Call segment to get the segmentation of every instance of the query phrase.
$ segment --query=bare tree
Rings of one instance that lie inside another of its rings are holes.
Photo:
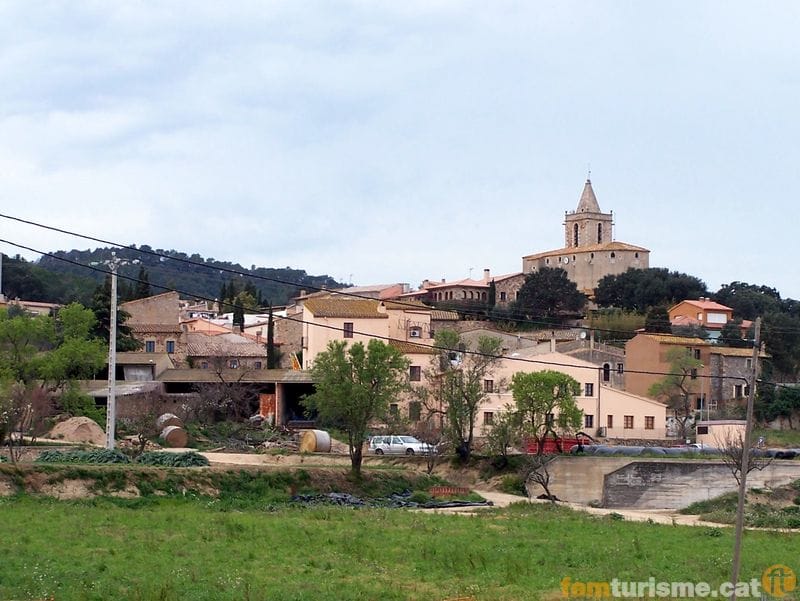
[[[128,428],[134,433],[136,445],[134,451],[135,456],[141,455],[145,450],[148,441],[158,438],[160,431],[157,425],[158,418],[163,412],[164,402],[163,404],[164,396],[159,390],[150,390],[143,395],[139,410],[135,416],[126,420]]]
[[[742,469],[743,461],[745,455],[744,432],[740,431],[734,432],[728,431],[726,435],[715,437],[715,443],[721,454],[721,458],[730,471],[738,484],[741,484]],[[748,462],[747,473],[754,471],[761,471],[771,464],[773,457],[768,457],[757,452],[756,446],[752,443],[748,453]]]
[[[241,421],[249,417],[252,413],[257,397],[250,387],[241,382],[250,371],[246,368],[238,369],[229,367],[230,358],[222,356],[210,358],[209,367],[216,376],[217,381],[198,384],[197,389],[199,400],[198,412],[203,412],[213,415],[221,414],[226,418],[230,418],[236,421]]]
[[[556,457],[552,455],[534,454],[536,455],[528,455],[522,468],[522,475],[529,500],[532,496],[531,489],[531,485],[537,485],[541,486],[548,500],[555,504],[557,497],[550,491],[551,475],[549,469],[549,465]]]
[[[446,452],[448,448],[448,443],[443,429],[436,426],[435,420],[431,415],[427,420],[418,422],[416,427],[413,433],[419,440],[427,444],[424,454],[426,461],[426,472],[429,476],[433,472],[439,460]]]
[[[8,446],[9,458],[15,464],[19,459],[26,434],[34,441],[35,436],[42,431],[42,425],[45,419],[53,414],[53,402],[50,393],[36,385],[27,385],[22,382],[17,382],[10,385],[2,394],[4,398],[0,404],[0,442],[4,442]]]

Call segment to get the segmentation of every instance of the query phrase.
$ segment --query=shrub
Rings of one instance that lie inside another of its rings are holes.
[[[175,453],[159,451],[145,452],[137,458],[135,462],[145,465],[168,467],[187,467],[208,466],[209,462],[207,458],[194,451],[179,453]]]
[[[527,492],[523,478],[518,475],[508,475],[503,477],[499,486],[500,490],[505,493],[524,496],[527,496]]]
[[[73,463],[77,464],[81,463],[96,464],[121,464],[130,463],[130,459],[124,454],[118,450],[106,449],[95,449],[89,451],[75,450],[67,451],[47,450],[40,454],[36,461],[39,463]]]
[[[432,498],[430,494],[424,491],[414,491],[409,498],[410,501],[422,504],[431,501]]]

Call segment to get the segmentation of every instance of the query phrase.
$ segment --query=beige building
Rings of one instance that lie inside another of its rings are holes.
[[[594,437],[628,439],[664,439],[666,435],[666,406],[654,400],[615,389],[601,384],[602,371],[594,364],[565,354],[554,352],[540,353],[535,349],[522,349],[505,358],[492,377],[484,382],[484,390],[489,394],[488,401],[481,407],[477,422],[478,431],[482,436],[486,434],[493,423],[496,415],[506,410],[506,406],[514,404],[513,395],[509,387],[513,374],[518,372],[529,373],[546,370],[558,371],[572,377],[581,384],[581,394],[575,399],[584,416],[583,431]]]
[[[523,256],[523,273],[528,274],[545,267],[564,269],[569,277],[583,293],[591,295],[599,282],[605,275],[618,275],[631,268],[644,269],[649,267],[649,249],[613,240],[613,214],[601,211],[592,187],[591,180],[587,179],[576,210],[565,214],[565,248]]]
[[[349,343],[360,342],[366,345],[372,338],[388,342],[407,342],[431,347],[435,333],[431,325],[431,309],[416,301],[382,301],[370,299],[359,299],[338,295],[330,295],[326,297],[318,296],[308,298],[303,302],[302,321],[302,337],[303,369],[310,369],[316,356],[327,349],[328,342],[335,340],[343,340]]]

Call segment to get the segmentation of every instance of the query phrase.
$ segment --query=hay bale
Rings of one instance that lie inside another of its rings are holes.
[[[163,429],[160,436],[164,441],[167,447],[172,448],[181,448],[186,447],[188,440],[188,433],[182,427],[170,425]]]
[[[299,448],[300,452],[330,452],[331,448],[331,439],[328,432],[320,430],[307,430],[302,435]]]
[[[183,423],[181,419],[177,416],[171,413],[165,413],[156,418],[156,426],[157,430],[161,431],[168,426],[172,426],[183,427]]]
[[[104,430],[95,422],[89,418],[84,416],[70,418],[55,425],[46,436],[48,438],[72,442],[88,443],[100,446],[104,446],[106,441],[106,435]]]

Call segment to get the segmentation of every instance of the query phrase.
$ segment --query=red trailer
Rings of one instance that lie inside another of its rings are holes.
[[[543,454],[569,453],[574,446],[593,444],[594,440],[587,434],[580,432],[573,436],[550,437],[545,437],[543,443]],[[525,448],[527,454],[537,454],[539,451],[539,439],[531,438],[526,440]]]

